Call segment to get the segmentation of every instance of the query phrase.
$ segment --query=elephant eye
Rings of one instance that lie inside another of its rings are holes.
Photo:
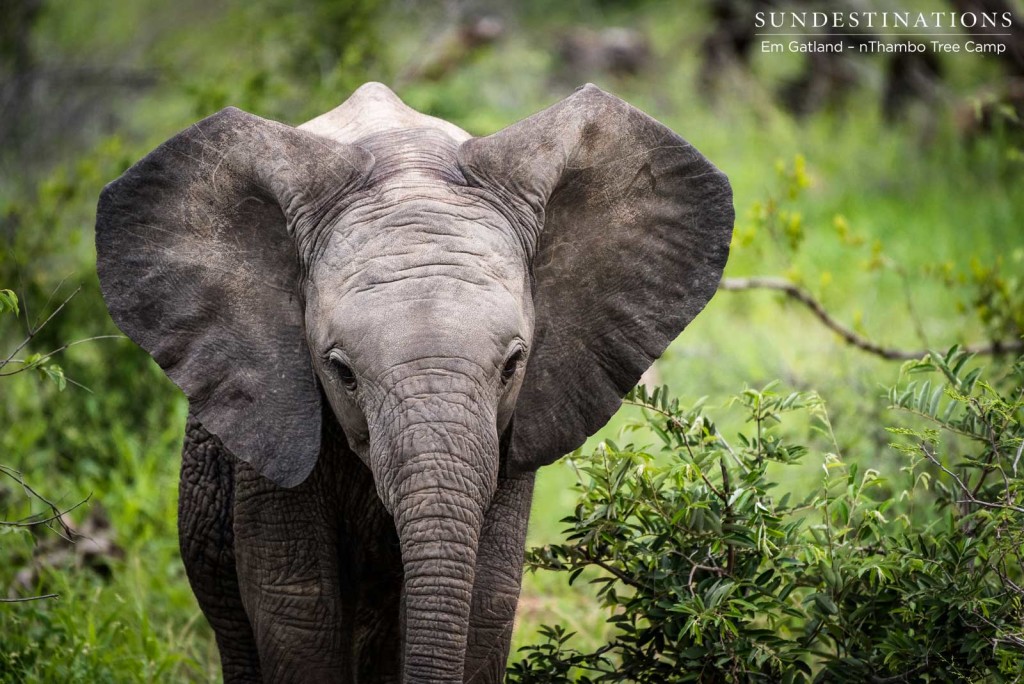
[[[346,389],[350,391],[355,390],[357,386],[357,379],[351,367],[339,356],[332,352],[329,358],[332,367]]]
[[[522,349],[517,349],[506,361],[502,369],[501,376],[503,384],[506,384],[513,378],[518,368],[523,356],[523,352]]]

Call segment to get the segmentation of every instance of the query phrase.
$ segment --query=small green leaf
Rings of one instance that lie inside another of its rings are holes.
[[[59,391],[63,391],[66,387],[66,378],[63,369],[59,366],[55,364],[50,364],[45,366],[40,366],[36,369],[42,374],[52,380],[57,386]]]
[[[5,289],[0,289],[0,314],[4,313],[8,311],[13,311],[16,315],[20,315],[19,302],[16,293],[11,290]]]

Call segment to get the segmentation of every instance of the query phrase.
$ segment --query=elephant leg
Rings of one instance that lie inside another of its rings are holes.
[[[353,633],[352,642],[353,656],[356,661],[356,680],[361,684],[398,684],[401,680],[401,634],[400,611],[403,570],[398,538],[392,517],[386,510],[379,498],[370,472],[353,453],[344,458],[335,459],[339,469],[337,493],[341,523],[339,553],[342,596],[347,610],[345,618]]]
[[[203,612],[214,630],[220,653],[224,682],[261,682],[259,660],[251,627],[241,600],[235,566],[233,520],[235,459],[201,425],[190,413],[187,422],[179,490],[179,541],[181,554],[191,586]]]
[[[535,477],[533,472],[511,478],[499,478],[498,487],[486,515],[477,556],[464,680],[476,684],[503,682],[513,630],[516,608],[520,593],[526,536]]]
[[[337,522],[326,492],[325,458],[321,458],[311,476],[299,486],[289,489],[280,488],[261,476],[248,464],[240,462],[236,470],[235,549],[241,593],[259,649],[261,669],[266,682],[343,682],[356,681],[352,657],[352,634],[343,621],[343,604],[339,583]]]

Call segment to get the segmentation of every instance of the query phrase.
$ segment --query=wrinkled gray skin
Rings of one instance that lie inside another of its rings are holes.
[[[296,129],[228,108],[172,138],[108,186],[100,200],[97,223],[98,267],[105,298],[117,325],[151,354],[190,399],[180,494],[180,548],[196,596],[216,632],[226,681],[495,682],[502,679],[520,586],[525,533],[535,470],[578,446],[613,414],[622,396],[712,296],[726,261],[734,213],[727,178],[683,140],[648,116],[593,86],[491,136],[475,139],[451,124],[417,113],[381,84],[366,84],[336,109]]]

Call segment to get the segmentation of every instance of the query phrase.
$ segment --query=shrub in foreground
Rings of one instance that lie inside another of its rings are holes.
[[[780,394],[774,387],[745,391],[733,400],[746,414],[750,429],[727,441],[701,405],[685,409],[662,388],[650,394],[641,386],[626,399],[642,408],[643,418],[635,427],[652,430],[662,442],[660,453],[604,442],[590,457],[575,456],[581,494],[563,543],[530,550],[529,567],[566,573],[569,583],[588,578],[609,614],[610,640],[593,651],[575,649],[572,635],[559,626],[542,628],[545,643],[525,647],[508,671],[511,682],[814,682],[1019,681],[1024,671],[1024,397],[1024,358],[1004,377],[985,382],[967,354],[954,350],[905,365],[900,384],[889,391],[888,400],[907,426],[892,427],[893,477],[884,477],[879,469],[858,467],[856,455],[840,453],[823,402],[813,393]],[[790,437],[810,424],[812,450]]]

